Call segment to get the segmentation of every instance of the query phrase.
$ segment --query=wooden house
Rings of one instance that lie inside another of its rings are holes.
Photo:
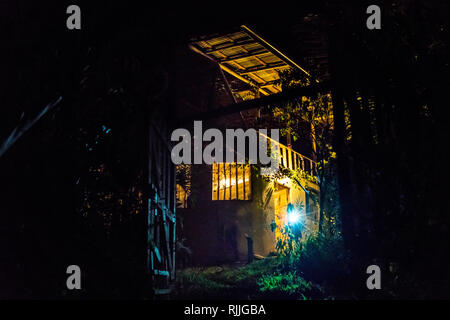
[[[280,142],[270,141],[279,145],[279,167],[303,173],[301,177],[295,180],[287,177],[270,180],[259,173],[257,165],[245,165],[233,163],[215,163],[211,165],[182,165],[177,168],[178,177],[177,192],[178,207],[177,212],[182,225],[180,236],[192,252],[190,263],[194,265],[203,265],[247,261],[249,255],[266,256],[277,250],[277,241],[282,237],[280,229],[287,222],[286,209],[290,203],[302,209],[300,213],[303,232],[303,237],[317,233],[319,217],[318,202],[319,189],[316,176],[317,163],[311,158],[294,151],[289,138],[284,137]],[[311,78],[309,73],[249,27],[244,25],[237,29],[225,34],[214,34],[193,39],[189,47],[203,58],[203,66],[215,71],[214,84],[207,83],[213,90],[213,103],[207,103],[205,111],[218,111],[240,102],[280,93],[282,89],[280,83],[280,72],[287,70],[296,70]],[[203,124],[208,127],[222,129],[229,128],[255,128],[262,117],[261,108],[255,108],[209,119]],[[311,141],[300,141],[305,145],[312,147]]]

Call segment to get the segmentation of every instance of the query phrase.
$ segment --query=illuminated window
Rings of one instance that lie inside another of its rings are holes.
[[[231,163],[214,163],[212,167],[212,200],[250,200],[251,196],[251,182],[250,165]]]
[[[187,208],[187,194],[185,190],[181,185],[177,184],[176,187],[177,209],[178,208]]]

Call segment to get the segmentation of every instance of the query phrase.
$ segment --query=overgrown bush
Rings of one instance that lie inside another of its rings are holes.
[[[260,295],[258,281],[261,275],[271,274],[275,274],[279,268],[280,263],[278,259],[273,257],[242,266],[222,266],[203,268],[189,268],[177,273],[177,296],[174,298],[186,298],[213,299],[217,298],[236,299],[246,299],[250,296],[256,296]]]
[[[317,237],[308,237],[301,247],[297,245],[297,250],[295,250],[291,256],[285,258],[285,267],[289,269],[297,272],[306,279],[325,286],[333,286],[342,280],[348,272],[348,263],[344,248],[343,242],[340,237],[326,237],[320,234]]]
[[[276,257],[271,257],[260,261],[256,261],[250,264],[242,266],[220,266],[204,268],[189,268],[177,273],[177,288],[173,298],[176,299],[231,299],[235,300],[260,299],[321,299],[326,296],[320,287],[311,281],[304,278],[299,271],[286,269],[284,258]]]

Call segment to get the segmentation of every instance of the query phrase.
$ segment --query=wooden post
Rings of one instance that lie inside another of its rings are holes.
[[[245,164],[242,164],[242,170],[243,176],[242,174],[243,184],[243,199],[241,200],[245,200],[246,198],[245,182]]]
[[[238,179],[239,181],[238,176],[238,165],[236,162],[235,167],[235,174],[236,172],[235,178],[235,182],[236,196],[236,200],[239,200],[239,190],[238,190],[239,188]]]
[[[224,182],[223,196],[223,200],[227,200],[226,197],[226,163],[223,163],[222,166],[223,166]]]

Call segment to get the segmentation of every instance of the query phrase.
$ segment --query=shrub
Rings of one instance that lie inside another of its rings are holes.
[[[301,274],[306,279],[324,285],[335,285],[338,281],[342,281],[342,277],[347,274],[347,261],[344,249],[343,240],[339,237],[326,237],[321,234],[316,237],[311,237],[307,238],[303,245],[290,256],[285,258],[285,265]]]

